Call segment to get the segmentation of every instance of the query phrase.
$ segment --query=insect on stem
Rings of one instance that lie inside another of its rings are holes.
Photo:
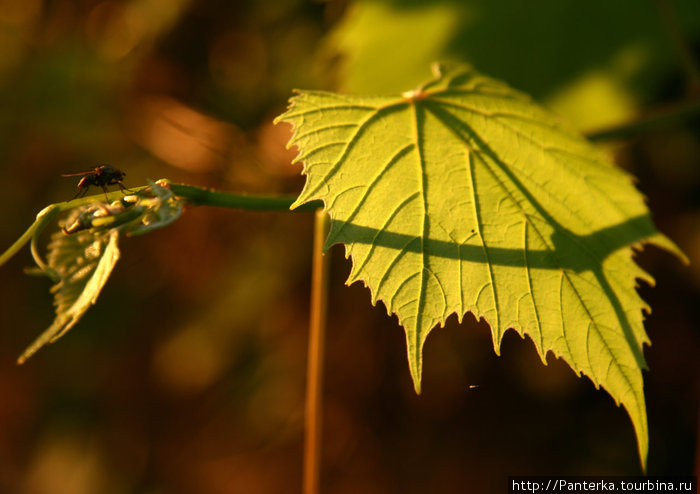
[[[121,184],[127,173],[107,165],[100,165],[90,170],[61,174],[62,177],[67,177],[78,176],[82,177],[77,185],[78,193],[70,200],[85,196],[92,185],[101,187],[105,195],[107,202],[109,202],[107,195],[107,187],[111,185],[118,185],[122,192],[126,191],[130,193],[132,192]]]

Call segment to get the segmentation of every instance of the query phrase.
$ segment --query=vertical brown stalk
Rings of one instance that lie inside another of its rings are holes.
[[[328,217],[320,208],[315,214],[312,274],[310,323],[308,349],[305,417],[305,436],[304,455],[303,494],[319,494],[321,454],[322,405],[324,347],[327,305],[329,264],[330,256],[323,253],[323,247],[328,230]]]

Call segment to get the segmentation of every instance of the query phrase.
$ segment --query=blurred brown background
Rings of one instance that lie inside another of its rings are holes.
[[[692,61],[700,46],[700,3],[689,1],[517,1],[513,0],[340,2],[197,0],[0,0],[0,248],[9,247],[45,205],[73,197],[75,182],[58,175],[107,163],[127,171],[127,187],[160,178],[240,192],[294,194],[301,190],[300,166],[289,164],[295,153],[284,149],[290,130],[271,125],[295,87],[363,92],[403,91],[428,77],[431,60],[449,58],[472,62],[478,69],[529,93],[588,132],[613,126],[696,95]],[[121,242],[122,258],[98,303],[68,335],[18,368],[14,359],[53,319],[49,281],[25,276],[21,269],[32,262],[27,248],[0,270],[0,492],[35,494],[149,493],[261,493],[300,492],[311,229],[310,214],[257,213],[198,208],[167,229]],[[505,492],[509,474],[637,474],[639,470],[633,430],[624,410],[557,359],[542,367],[532,344],[509,333],[499,359],[494,355],[488,327],[470,317],[433,332],[426,345],[423,394],[415,396],[407,368],[403,331],[381,306],[372,308],[367,289],[342,284],[350,267],[339,246],[334,248],[330,299],[322,483],[326,493],[428,493]],[[650,426],[649,474],[696,474],[700,343],[700,122],[697,117],[606,145],[619,163],[637,175],[660,229],[677,241],[693,261],[689,268],[653,248],[637,257],[657,279],[657,286],[640,288],[653,310],[646,327],[654,345],[645,350],[651,370],[645,376]]]

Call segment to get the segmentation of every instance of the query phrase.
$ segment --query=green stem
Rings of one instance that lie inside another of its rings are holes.
[[[303,494],[319,494],[321,454],[322,412],[323,364],[324,356],[329,267],[330,255],[323,253],[323,248],[328,231],[329,222],[328,217],[320,208],[315,215],[315,226],[314,231],[310,320],[307,365],[305,436],[303,483]]]
[[[37,215],[36,219],[28,229],[0,256],[0,266],[6,262],[28,242],[50,222],[56,215],[62,211],[58,204],[52,204],[44,209]]]
[[[296,198],[291,196],[258,196],[228,193],[200,187],[182,184],[170,183],[168,185],[175,195],[182,198],[195,205],[201,205],[240,209],[266,211],[280,211],[289,210]],[[299,206],[292,211],[302,212],[315,211],[321,207],[321,203],[317,201],[313,201]]]
[[[588,134],[587,137],[593,141],[603,141],[624,138],[655,128],[681,123],[692,118],[700,115],[700,98],[696,98],[669,106],[653,112],[635,121]]]
[[[289,211],[296,198],[291,196],[255,196],[223,192],[201,187],[171,183],[166,178],[159,181],[161,185],[170,187],[174,194],[192,204],[239,209],[263,211]],[[114,191],[109,193],[88,196],[64,202],[49,205],[38,214],[36,219],[23,235],[14,242],[0,257],[0,266],[8,260],[33,238],[32,254],[36,254],[36,238],[51,220],[61,212],[85,205],[100,202],[105,198],[109,201],[114,201],[124,196],[123,191]],[[305,212],[321,210],[322,206],[321,201],[313,201],[294,208],[293,212]],[[134,193],[147,189],[150,185],[129,189]],[[42,262],[39,257],[38,263],[40,267]]]

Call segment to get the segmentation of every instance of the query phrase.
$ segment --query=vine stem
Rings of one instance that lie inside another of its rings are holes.
[[[172,183],[162,179],[173,192],[177,196],[185,199],[193,205],[203,205],[228,208],[265,211],[272,211],[289,210],[297,197],[287,196],[258,196],[223,192],[201,187],[182,184]],[[322,207],[319,200],[297,206],[293,211],[304,212],[313,211]]]
[[[646,131],[685,122],[700,115],[700,97],[671,104],[664,107],[655,109],[644,116],[633,121],[609,128],[589,133],[586,137],[594,142],[628,138]]]
[[[315,214],[312,269],[311,302],[307,365],[305,417],[304,463],[303,470],[303,494],[319,494],[321,455],[322,409],[322,391],[323,387],[325,336],[330,254],[323,254],[323,247],[328,231],[329,222],[328,217],[320,208]]]
[[[258,211],[289,211],[296,198],[291,196],[259,196],[229,193],[196,186],[173,183],[166,179],[161,179],[157,183],[171,189],[175,195],[186,200],[189,204]],[[49,205],[40,212],[30,227],[5,251],[0,254],[0,265],[4,264],[25,245],[32,240],[32,253],[37,257],[36,246],[37,238],[54,217],[61,213],[84,205],[104,202],[102,198],[106,198],[108,202],[117,200],[125,195],[120,191],[113,191],[108,193],[88,196]],[[307,212],[319,210],[322,206],[321,201],[312,201],[295,207],[291,212]],[[130,188],[133,193],[148,189],[150,185]],[[42,262],[39,258],[37,264],[42,267]]]
[[[37,214],[36,220],[32,224],[7,250],[0,255],[0,265],[5,263],[27,243],[35,237],[57,214],[61,212],[61,209],[55,205],[50,205]]]

